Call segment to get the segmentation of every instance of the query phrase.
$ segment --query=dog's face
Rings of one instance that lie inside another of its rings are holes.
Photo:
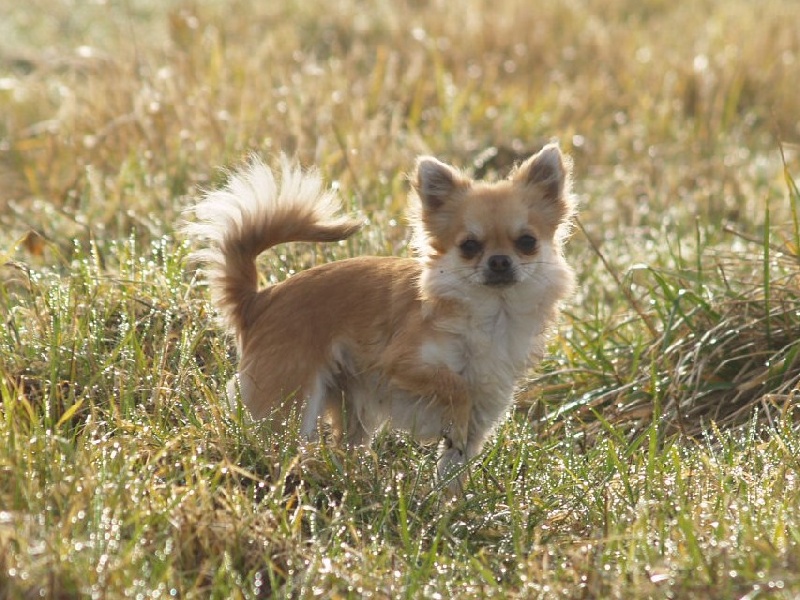
[[[568,194],[568,167],[557,146],[550,145],[524,163],[505,180],[494,183],[475,182],[433,158],[421,158],[418,163],[414,184],[419,199],[418,234],[422,251],[429,261],[429,279],[447,288],[464,290],[465,286],[480,286],[501,290],[544,277],[554,252],[558,252],[557,231],[572,213]]]

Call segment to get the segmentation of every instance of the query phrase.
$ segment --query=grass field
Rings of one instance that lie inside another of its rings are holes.
[[[7,0],[0,10],[0,519],[0,598],[312,598],[800,598],[800,270],[800,7],[795,0],[576,0],[535,3],[518,0],[301,1]],[[303,446],[293,433],[247,422],[224,406],[224,384],[236,367],[232,342],[218,330],[203,281],[186,265],[191,246],[177,234],[181,211],[255,150],[270,160],[281,150],[319,167],[368,227],[348,245],[287,247],[264,256],[264,273],[279,278],[308,265],[353,254],[408,254],[403,216],[407,173],[419,153],[432,153],[478,176],[495,177],[554,137],[573,157],[580,216],[567,253],[579,276],[579,290],[566,306],[548,358],[522,382],[517,411],[473,466],[466,497],[449,502],[434,487],[435,452],[396,434],[382,433],[371,447],[348,453],[329,445]]]

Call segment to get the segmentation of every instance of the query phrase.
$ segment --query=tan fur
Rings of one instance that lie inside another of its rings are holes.
[[[255,257],[273,244],[292,241],[331,241],[346,238],[358,229],[358,223],[336,215],[338,205],[329,192],[323,191],[317,173],[302,171],[284,159],[280,186],[269,169],[255,158],[246,169],[233,174],[226,188],[211,193],[194,208],[196,219],[187,232],[207,241],[210,247],[197,253],[209,272],[213,296],[228,327],[236,333],[240,355],[238,382],[242,400],[255,418],[286,419],[293,410],[302,415],[301,433],[313,439],[323,419],[352,444],[365,443],[386,422],[427,441],[444,438],[439,461],[440,476],[450,476],[476,455],[511,406],[515,380],[543,354],[547,331],[557,314],[557,306],[573,286],[573,276],[560,251],[572,214],[569,164],[555,145],[550,145],[521,165],[505,180],[494,183],[477,182],[431,157],[420,158],[413,178],[412,209],[417,258],[363,257],[343,260],[308,269],[279,284],[256,291]]]

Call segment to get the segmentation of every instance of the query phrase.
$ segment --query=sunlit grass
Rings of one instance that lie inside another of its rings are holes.
[[[800,33],[792,0],[685,3],[596,0],[536,5],[526,2],[237,2],[198,3],[9,2],[0,27],[0,597],[486,597],[795,597],[800,591],[797,391],[800,369],[798,178]],[[480,176],[495,177],[554,136],[573,157],[581,220],[567,250],[580,282],[544,363],[521,384],[519,409],[472,466],[467,496],[450,502],[435,487],[433,450],[388,432],[358,451],[301,443],[290,427],[250,422],[225,404],[224,385],[236,366],[231,341],[217,327],[206,289],[185,262],[190,248],[176,235],[182,210],[251,152],[295,154],[336,184],[349,210],[368,220],[364,232],[344,245],[282,247],[263,257],[264,281],[349,254],[408,254],[404,219],[406,175],[419,153],[433,153]]]

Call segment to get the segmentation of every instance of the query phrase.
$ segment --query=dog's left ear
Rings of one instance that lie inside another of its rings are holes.
[[[552,143],[547,145],[540,151],[522,164],[513,175],[514,180],[517,184],[536,186],[545,198],[552,200],[558,200],[563,196],[569,177],[569,165],[556,143]]]
[[[569,189],[571,178],[571,162],[568,157],[563,155],[557,143],[551,143],[523,163],[511,176],[513,181],[516,185],[533,188],[537,192],[534,197],[543,199],[549,208],[544,211],[551,214],[555,225],[566,219],[571,212],[571,202],[569,194]]]

